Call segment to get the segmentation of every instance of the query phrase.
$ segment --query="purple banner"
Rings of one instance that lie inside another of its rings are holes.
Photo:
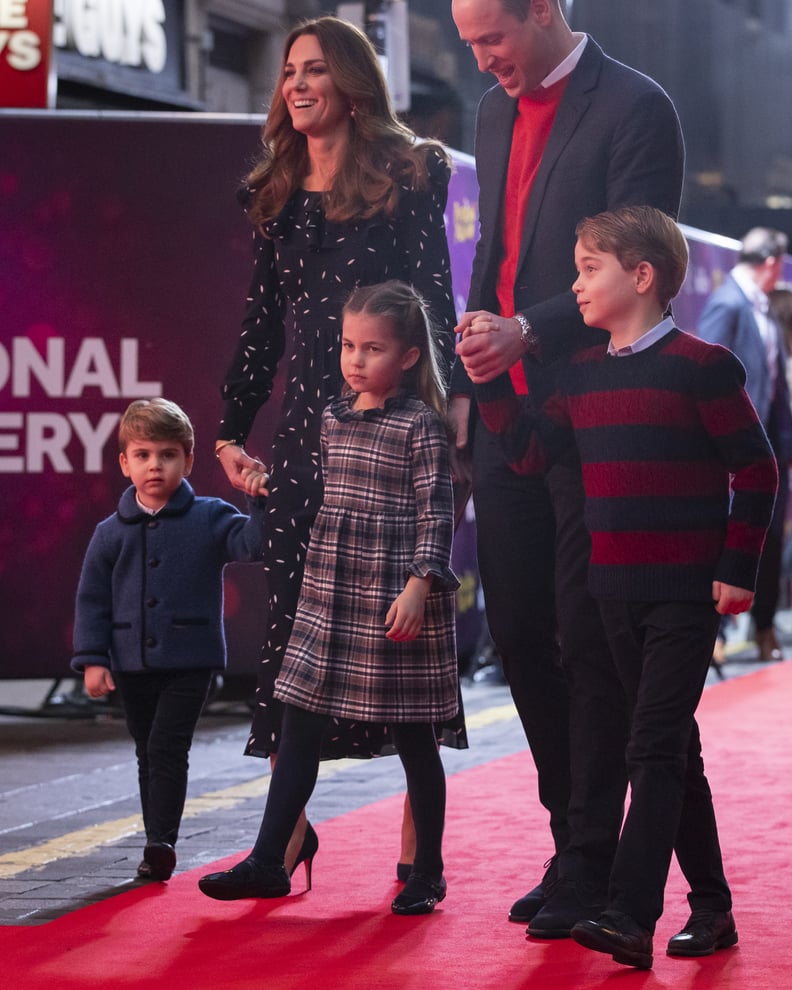
[[[0,678],[69,676],[74,598],[82,557],[96,523],[112,512],[127,483],[119,471],[116,436],[118,418],[131,399],[162,394],[183,405],[196,428],[196,462],[191,480],[199,493],[219,496],[242,505],[213,456],[213,442],[221,407],[219,386],[237,336],[252,263],[250,227],[235,199],[236,186],[256,151],[261,119],[193,115],[104,115],[59,113],[0,114],[0,476],[3,510],[0,520]],[[230,673],[254,672],[266,616],[263,570],[253,565],[231,565],[226,571],[226,612]],[[460,160],[453,178],[447,216],[454,263],[455,295],[463,308],[476,233],[476,187],[469,161]],[[265,457],[276,405],[274,400],[260,414],[248,447]],[[464,553],[455,563],[469,589],[476,558]]]
[[[0,520],[0,678],[69,676],[74,596],[83,553],[96,523],[113,511],[126,483],[119,470],[115,436],[119,415],[133,398],[163,394],[183,405],[196,427],[196,461],[192,479],[198,492],[241,503],[212,454],[220,408],[219,385],[237,336],[252,262],[250,227],[234,199],[237,186],[257,148],[260,118],[183,114],[0,113],[0,478],[3,511]],[[230,674],[254,672],[265,618],[264,574],[257,566],[231,565],[226,572],[226,620]],[[464,311],[478,227],[476,178],[471,157],[458,154],[446,213],[457,311]],[[703,300],[735,260],[737,243],[687,230],[691,251],[690,273],[674,308],[681,327],[693,330]],[[459,653],[472,652],[481,632],[482,614],[475,558],[475,524],[470,511],[457,533],[453,563],[462,583],[458,599]],[[259,417],[248,447],[265,459],[278,392]]]

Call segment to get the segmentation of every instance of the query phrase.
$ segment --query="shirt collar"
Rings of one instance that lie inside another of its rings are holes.
[[[545,78],[540,85],[540,88],[549,88],[571,73],[577,65],[581,57],[587,43],[588,39],[587,35],[575,33],[575,37],[581,38],[571,53],[554,69]]]
[[[675,328],[673,318],[669,316],[629,345],[617,349],[613,347],[612,339],[608,344],[607,352],[609,356],[622,357],[641,352],[652,346]]]

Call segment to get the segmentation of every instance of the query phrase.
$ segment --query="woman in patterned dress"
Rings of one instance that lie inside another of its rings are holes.
[[[263,134],[261,158],[248,177],[247,209],[255,228],[255,265],[240,340],[224,384],[225,410],[215,451],[234,486],[255,495],[266,481],[269,491],[264,559],[268,591],[267,631],[260,664],[254,717],[246,754],[272,758],[279,747],[281,707],[273,698],[273,688],[288,641],[300,588],[310,529],[322,498],[319,433],[321,411],[340,391],[340,327],[342,306],[352,288],[398,277],[414,285],[430,305],[445,363],[451,360],[455,319],[444,218],[450,167],[441,145],[421,142],[393,116],[383,76],[372,46],[361,32],[337,18],[323,17],[294,29],[287,39],[279,78]],[[387,727],[369,722],[333,720],[322,749],[325,757],[374,756],[393,747]],[[265,475],[259,462],[246,454],[243,447],[259,409],[272,393],[276,368],[289,351],[281,408]],[[302,816],[285,860],[291,869],[315,847],[315,837]],[[441,741],[454,746],[467,746],[462,715],[443,727]],[[412,862],[409,807],[406,803],[400,862]]]
[[[399,280],[357,289],[344,308],[341,366],[347,388],[322,413],[321,440],[324,498],[312,531],[301,592],[291,637],[274,693],[285,705],[282,737],[260,832],[250,855],[232,869],[208,875],[199,882],[202,892],[219,900],[285,896],[292,887],[283,863],[289,838],[316,783],[323,735],[331,718],[388,722],[405,771],[416,831],[414,867],[391,908],[395,914],[429,914],[446,893],[441,850],[445,808],[445,775],[436,744],[434,723],[453,717],[459,708],[453,596],[458,583],[450,568],[453,504],[444,403],[427,313],[417,291]],[[310,857],[305,865],[310,887]]]

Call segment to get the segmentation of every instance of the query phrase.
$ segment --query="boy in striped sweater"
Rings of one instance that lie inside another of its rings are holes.
[[[558,375],[558,390],[538,414],[525,397],[515,395],[507,375],[476,388],[479,410],[488,429],[500,433],[515,470],[526,473],[543,470],[550,459],[580,457],[586,496],[586,520],[591,539],[589,586],[599,603],[611,651],[633,715],[627,758],[632,797],[610,876],[607,908],[599,918],[578,922],[570,931],[576,942],[638,968],[651,968],[653,933],[663,909],[663,894],[673,851],[689,884],[690,919],[668,944],[669,955],[702,956],[737,942],[710,791],[704,772],[696,713],[722,615],[743,612],[751,606],[758,563],[775,496],[778,475],[772,451],[744,387],[745,371],[733,353],[678,330],[666,310],[685,278],[688,252],[683,233],[669,217],[652,207],[627,207],[583,220],[577,227],[575,294],[584,322],[609,332],[609,342],[580,351]],[[490,332],[486,325],[467,332]]]

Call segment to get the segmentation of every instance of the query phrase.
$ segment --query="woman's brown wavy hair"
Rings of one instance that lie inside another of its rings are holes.
[[[306,137],[294,129],[282,92],[285,64],[294,41],[302,35],[315,35],[321,47],[331,79],[350,105],[350,142],[332,187],[323,194],[326,218],[336,222],[368,218],[377,213],[393,214],[397,204],[400,184],[423,190],[428,184],[427,151],[432,147],[446,162],[449,158],[440,144],[427,142],[417,143],[415,134],[398,120],[392,109],[386,83],[373,46],[366,36],[352,25],[331,15],[300,23],[285,40],[280,69],[267,119],[262,131],[262,153],[245,181],[251,192],[248,209],[251,219],[258,227],[277,216],[295,190],[301,186],[309,166]]]

